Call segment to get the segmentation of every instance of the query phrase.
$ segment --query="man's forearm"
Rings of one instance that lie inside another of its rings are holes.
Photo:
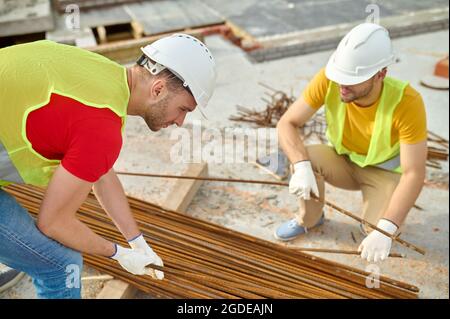
[[[108,241],[95,233],[80,221],[73,216],[65,218],[52,220],[52,223],[44,225],[38,225],[41,231],[47,236],[57,241],[70,248],[84,253],[100,255],[109,257],[115,253],[115,248],[113,243]]]
[[[391,221],[400,227],[410,210],[414,205],[422,189],[424,182],[424,178],[423,174],[418,173],[414,172],[404,173],[401,178],[400,181],[395,190],[390,201],[388,208],[382,217]]]
[[[285,153],[291,163],[295,164],[294,163],[308,159],[308,155],[306,149],[302,140],[300,136],[298,128],[293,125],[287,121],[280,121],[277,127],[279,142],[282,149]]]
[[[130,240],[140,234],[137,224],[132,214],[126,197],[120,181],[112,169],[108,173],[101,178],[98,182],[94,184],[93,190],[97,198],[103,207],[114,222],[120,231],[127,240]]]

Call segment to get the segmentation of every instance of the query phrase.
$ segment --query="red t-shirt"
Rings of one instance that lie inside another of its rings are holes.
[[[60,160],[63,167],[74,175],[88,182],[95,182],[112,168],[119,155],[122,144],[121,128],[122,124],[121,118],[108,108],[101,109],[88,106],[70,98],[52,93],[49,104],[29,113],[26,124],[26,134],[34,150],[46,158]]]

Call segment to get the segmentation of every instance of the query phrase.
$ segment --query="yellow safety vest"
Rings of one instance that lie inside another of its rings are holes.
[[[330,80],[327,93],[325,100],[325,104],[327,125],[327,130],[326,134],[329,142],[333,145],[337,153],[340,155],[344,154],[349,156],[350,160],[361,167],[374,166],[400,173],[401,173],[400,160],[400,144],[398,142],[391,146],[391,138],[392,120],[394,112],[397,106],[403,98],[404,90],[408,83],[388,77],[384,78],[384,87],[379,102],[375,117],[375,121],[368,151],[366,155],[356,153],[345,148],[342,143],[345,122],[346,110],[346,103],[342,102],[339,93],[339,85]]]
[[[97,108],[108,108],[122,118],[122,133],[124,128],[129,97],[126,68],[100,55],[75,47],[44,40],[30,43],[12,46],[0,49],[0,187],[12,183],[23,183],[41,186],[47,185],[56,167],[61,161],[47,159],[34,151],[26,135],[26,122],[29,113],[48,104],[52,93],[54,93],[71,98],[85,105]]]

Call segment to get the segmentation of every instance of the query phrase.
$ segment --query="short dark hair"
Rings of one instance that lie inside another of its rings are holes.
[[[186,89],[192,96],[192,93],[188,86],[184,86],[184,82],[181,79],[168,69],[166,68],[156,75],[149,74],[152,76],[156,76],[157,78],[164,79],[167,81],[168,87],[171,91],[178,92],[182,90],[180,89]],[[136,64],[141,67],[145,67],[144,66],[148,59],[153,65],[156,62],[144,55],[143,54],[137,61]]]

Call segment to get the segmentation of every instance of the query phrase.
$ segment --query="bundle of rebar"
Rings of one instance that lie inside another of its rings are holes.
[[[372,274],[263,240],[172,211],[166,210],[156,205],[128,196],[131,209],[145,238],[164,262],[165,279],[161,281],[155,280],[148,276],[135,276],[123,270],[117,262],[101,256],[85,255],[85,262],[92,267],[125,281],[145,292],[160,298],[350,298],[416,298],[419,291],[417,287],[376,274]],[[91,193],[77,212],[77,217],[95,232],[107,239],[123,245],[127,243]],[[40,188],[22,185],[11,185],[4,189],[13,195],[33,215],[37,215],[45,190]]]

